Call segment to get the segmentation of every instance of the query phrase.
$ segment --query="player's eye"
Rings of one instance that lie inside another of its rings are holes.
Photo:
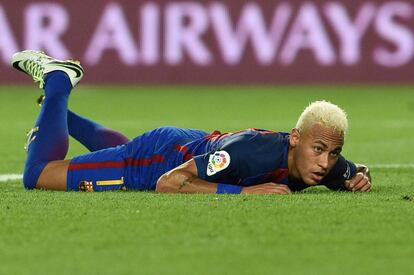
[[[334,151],[330,153],[332,154],[331,155],[335,157],[338,157],[340,155],[340,151]]]
[[[314,146],[313,148],[314,152],[318,153],[322,153],[323,152],[323,148],[319,146]]]

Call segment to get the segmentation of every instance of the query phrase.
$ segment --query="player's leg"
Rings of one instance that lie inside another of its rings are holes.
[[[69,110],[67,115],[68,119],[67,123],[68,123],[69,134],[83,145],[90,151],[92,152],[108,148],[113,147],[127,143],[129,140],[126,136],[121,133],[114,130],[106,127],[96,122],[79,115]]]
[[[26,147],[28,152],[23,179],[25,187],[29,189],[40,188],[59,190],[70,190],[99,191],[123,189],[128,185],[124,182],[125,152],[125,146],[114,147],[77,157],[71,160],[64,160],[68,149],[68,101],[71,90],[80,80],[83,75],[83,69],[78,63],[71,61],[60,61],[47,56],[41,52],[29,51],[24,51],[13,55],[13,66],[17,69],[31,75],[36,82],[40,82],[40,86],[45,88],[45,99],[35,126],[29,135]]]
[[[78,141],[83,145],[90,151],[92,152],[124,144],[130,141],[126,136],[119,132],[112,129],[106,127],[94,121],[68,110],[68,125],[69,135]],[[39,105],[42,106],[45,98],[43,94],[38,100]]]
[[[41,110],[34,127],[29,136],[26,145],[28,155],[26,160],[23,180],[25,187],[29,189],[38,188],[44,188],[62,190],[66,190],[66,173],[69,165],[69,161],[63,161],[66,155],[68,148],[68,136],[67,117],[68,99],[73,86],[79,82],[83,75],[83,69],[78,63],[71,61],[59,61],[51,58],[40,52],[30,51],[23,51],[14,55],[12,61],[14,67],[19,70],[31,75],[36,82],[40,82],[40,87],[44,88],[46,97]]]
[[[23,181],[26,188],[31,189],[36,188],[44,188],[62,190],[66,190],[66,182],[65,169],[67,162],[60,162],[59,167],[51,163],[47,169],[44,168],[51,162],[65,159],[68,149],[67,107],[70,92],[72,88],[69,78],[64,72],[58,71],[53,71],[46,76],[45,83],[45,89],[46,99],[36,122],[33,134],[29,137],[27,147],[26,145],[28,155],[26,161]],[[54,186],[47,186],[50,182]]]

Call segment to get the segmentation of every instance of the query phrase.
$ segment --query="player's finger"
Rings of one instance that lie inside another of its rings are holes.
[[[290,189],[285,187],[286,188],[281,188],[278,190],[282,190],[283,194],[291,194],[292,192]]]
[[[360,172],[358,172],[350,181],[349,179],[348,189],[350,190],[354,188],[364,177],[364,174]]]
[[[345,181],[345,188],[352,191],[353,187],[358,184],[358,183],[362,178],[362,176],[359,176],[357,173],[357,175],[352,178],[352,179]]]
[[[366,173],[368,169],[368,167],[364,165],[365,166],[361,166],[358,172],[362,172],[362,173],[366,174]]]
[[[372,184],[372,179],[369,168],[368,169],[368,166],[365,174],[369,179],[369,180]]]
[[[287,194],[291,193],[291,191],[287,185],[286,184],[268,183],[265,185],[272,190],[274,191],[271,191],[278,194],[282,193]]]
[[[351,189],[355,186],[356,182],[357,179],[354,178],[346,181],[345,182],[345,187],[349,190],[353,190]]]
[[[367,183],[368,184],[366,184],[358,191],[363,192],[367,192],[371,191],[371,184],[369,180]]]
[[[289,190],[289,187],[285,184],[275,184],[276,187],[285,189]]]
[[[363,187],[369,182],[368,178],[366,176],[362,176],[364,177],[357,183],[352,187],[352,191],[358,191]]]
[[[365,178],[361,179],[358,183],[357,182],[351,190],[355,192],[355,191],[359,191],[361,188],[367,184],[368,180],[367,178]]]
[[[266,191],[268,191],[265,193],[282,194],[290,194],[291,192],[289,188],[285,185],[272,184],[270,187],[269,185]]]
[[[285,193],[290,194],[291,192],[290,188],[286,185],[284,184],[276,184],[277,188],[283,190]]]
[[[351,180],[346,180],[344,184],[345,188],[349,190],[351,189],[350,186]]]
[[[371,180],[370,171],[368,167],[364,165],[362,168],[361,166],[359,172],[361,172],[365,175],[363,176],[367,176],[371,182]]]
[[[275,194],[284,194],[288,195],[286,194],[291,194],[291,191],[289,190],[284,189],[286,188],[275,188],[274,191]]]

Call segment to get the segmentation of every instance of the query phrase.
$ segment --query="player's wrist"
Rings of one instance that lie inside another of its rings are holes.
[[[242,186],[228,184],[218,183],[217,188],[216,194],[239,194],[242,192],[243,188]]]

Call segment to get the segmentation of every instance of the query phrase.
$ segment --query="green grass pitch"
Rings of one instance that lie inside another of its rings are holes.
[[[147,130],[166,125],[228,131],[254,127],[290,132],[303,108],[311,101],[319,99],[330,100],[340,105],[349,113],[350,129],[344,149],[344,156],[355,161],[372,165],[373,192],[365,194],[331,192],[321,186],[288,196],[200,195],[168,195],[145,192],[73,193],[45,191],[24,191],[21,181],[0,182],[0,274],[414,274],[414,182],[413,178],[414,134],[414,96],[413,87],[333,86],[315,87],[135,87],[87,87],[80,85],[72,95],[70,105],[71,109],[127,134],[131,138]],[[21,173],[25,157],[23,147],[26,131],[31,128],[39,110],[34,102],[40,91],[30,87],[11,87],[1,86],[0,91],[0,174]],[[70,157],[87,151],[71,139]]]

